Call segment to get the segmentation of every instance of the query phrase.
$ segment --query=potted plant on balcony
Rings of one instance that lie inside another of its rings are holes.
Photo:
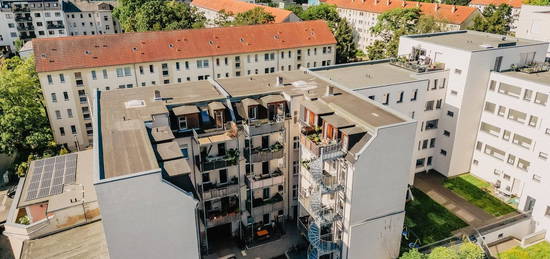
[[[273,144],[273,146],[272,144],[270,148],[271,152],[277,152],[281,150],[282,150],[283,146],[281,143],[277,142]]]
[[[238,150],[234,149],[229,149],[225,158],[225,162],[226,160],[230,165],[234,165],[238,163],[240,153]]]

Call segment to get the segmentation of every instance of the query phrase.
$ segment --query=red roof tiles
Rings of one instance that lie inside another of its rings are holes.
[[[33,39],[34,53],[36,61],[36,71],[41,72],[81,68],[87,68],[180,59],[204,57],[275,50],[332,44],[337,43],[326,22],[318,20],[314,21],[245,26],[168,31],[130,33],[103,35],[83,36]]]
[[[488,5],[492,4],[496,6],[498,6],[502,4],[507,4],[513,7],[514,8],[521,8],[522,2],[522,0],[472,0],[470,3],[470,5]]]
[[[432,16],[447,23],[458,24],[463,24],[477,9],[473,7],[463,6],[456,6],[443,4],[409,1],[387,0],[325,0],[324,3],[336,5],[338,8],[351,9],[374,13],[382,13],[386,11],[398,8],[420,8],[423,14]]]
[[[218,12],[224,10],[228,13],[232,13],[235,15],[252,9],[258,7],[260,7],[274,16],[274,23],[280,23],[285,22],[288,17],[293,13],[287,10],[254,4],[249,3],[237,0],[193,0],[191,4],[194,6],[212,10]]]

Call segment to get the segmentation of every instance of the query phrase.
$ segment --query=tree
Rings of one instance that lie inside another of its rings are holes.
[[[24,41],[18,38],[14,41],[14,45],[17,52],[18,51],[22,48],[25,43]]]
[[[129,32],[134,32],[158,30],[172,30],[196,28],[204,27],[206,20],[205,16],[194,7],[182,2],[162,0],[118,0],[118,5],[113,11],[113,15],[118,19],[124,31]]]
[[[473,21],[473,25],[468,29],[479,31],[492,33],[505,35],[510,32],[510,25],[512,22],[512,7],[506,4],[502,4],[497,7],[495,5],[491,4],[485,8],[482,13],[482,16],[476,16]]]
[[[427,33],[441,31],[442,29],[438,22],[433,17],[421,15],[420,9],[416,8],[399,8],[387,11],[378,16],[376,25],[371,28],[371,32],[381,38],[374,41],[374,43],[367,47],[367,55],[371,60],[398,56],[397,55],[397,51],[399,43],[399,38],[404,35],[420,33]]]
[[[412,249],[406,252],[401,255],[400,259],[425,259],[426,257],[426,255],[419,252],[418,249]]]
[[[545,6],[550,5],[550,0],[525,0],[524,3],[525,4],[532,5],[536,5]]]
[[[435,247],[427,257],[427,259],[461,259],[458,254],[454,249],[446,247]]]
[[[300,5],[294,4],[290,5],[288,5],[285,9],[294,13],[296,16],[301,17],[303,12],[304,12],[304,8]]]
[[[315,6],[311,6],[299,14],[296,14],[303,20],[325,20],[333,33],[337,42],[336,51],[336,63],[345,63],[355,58],[356,52],[355,42],[354,42],[352,29],[346,19],[341,19],[338,14],[334,5],[322,4]]]
[[[483,249],[479,246],[471,242],[467,241],[460,245],[459,250],[458,248],[458,253],[461,259],[480,259],[484,258],[484,253]]]
[[[226,12],[223,8],[222,10],[218,12],[218,14],[214,20],[213,22],[216,26],[221,27],[231,26],[233,17],[233,13],[231,12]]]
[[[248,25],[265,24],[274,22],[274,16],[263,8],[259,7],[257,7],[252,9],[245,12],[240,13],[236,15],[233,22],[231,23],[234,25]]]

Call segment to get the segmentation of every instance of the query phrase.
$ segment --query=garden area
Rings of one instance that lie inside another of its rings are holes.
[[[497,256],[501,259],[550,259],[550,243],[546,242],[542,242],[526,248],[516,247],[501,253]]]
[[[459,176],[446,179],[443,183],[444,187],[454,192],[459,196],[490,214],[496,217],[517,211],[514,208],[495,197],[490,192],[491,184],[484,181],[470,174],[464,174]]]
[[[404,236],[402,242],[402,251],[408,250],[410,243],[416,243],[416,245],[421,246],[429,244],[452,236],[454,231],[467,226],[467,224],[444,207],[433,200],[427,195],[421,191],[413,187],[412,192],[414,200],[409,201],[406,205],[405,228],[408,235]]]

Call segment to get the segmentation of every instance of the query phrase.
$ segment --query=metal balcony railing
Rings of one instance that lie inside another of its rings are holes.
[[[429,60],[426,64],[426,61],[418,60],[411,60],[406,57],[402,56],[401,57],[395,58],[391,58],[390,60],[390,64],[418,73],[421,73],[434,71],[443,70],[445,69],[445,65],[442,63],[431,63]]]
[[[301,134],[300,139],[301,146],[309,151],[315,156],[324,160],[336,158],[343,155],[342,146],[340,142],[334,142],[322,143],[324,142],[317,143],[310,139],[309,139],[307,135]]]
[[[238,194],[239,190],[238,182],[236,178],[225,184],[213,184],[209,183],[198,186],[198,191],[202,196],[203,200],[207,200],[225,197]]]
[[[245,131],[249,136],[253,136],[267,134],[282,131],[284,128],[283,120],[277,121],[275,121],[267,119],[260,119],[262,120],[245,121],[247,122],[243,123],[243,127]]]
[[[273,173],[265,175],[259,176],[248,176],[246,179],[247,186],[251,189],[254,189],[261,188],[274,185],[281,184],[284,182],[284,177],[282,172],[278,169],[273,172]]]
[[[47,24],[47,29],[62,29],[66,27],[62,24]]]

